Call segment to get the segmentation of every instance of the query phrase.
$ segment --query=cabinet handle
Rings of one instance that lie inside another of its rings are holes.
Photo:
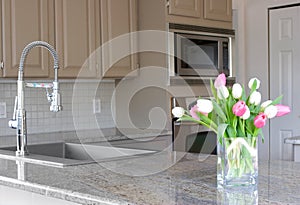
[[[169,0],[167,0],[166,5],[167,9],[170,5],[170,4]]]
[[[4,67],[4,62],[2,60],[0,63],[0,69],[3,69]]]

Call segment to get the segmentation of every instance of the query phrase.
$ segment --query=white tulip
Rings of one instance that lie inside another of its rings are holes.
[[[247,105],[246,108],[246,112],[240,117],[245,120],[249,118],[250,116],[250,111]]]
[[[175,107],[172,109],[172,113],[174,116],[175,117],[179,118],[183,116],[185,112],[183,108],[181,107]]]
[[[213,105],[211,101],[207,99],[199,99],[198,101],[197,99],[197,104],[199,112],[204,113],[210,113],[213,109]]]
[[[265,108],[269,106],[272,102],[271,100],[268,100],[264,102],[261,104],[262,109],[263,108]]]
[[[249,103],[250,101],[250,104],[258,105],[261,101],[261,93],[257,91],[254,91],[250,96]]]
[[[278,111],[276,107],[277,106],[271,105],[269,105],[269,106],[265,108],[264,113],[266,114],[267,118],[271,119],[275,117],[277,115],[277,111]]]
[[[248,87],[251,89],[254,82],[256,79],[257,85],[256,83],[256,88],[257,90],[260,86],[260,80],[256,78],[252,78],[252,80],[251,78],[248,84]]]
[[[226,86],[222,86],[217,89],[217,94],[219,99],[227,99],[229,96],[229,92]]]
[[[242,91],[243,91],[242,87],[239,83],[235,83],[232,88],[232,94],[235,99],[239,99],[242,95]]]

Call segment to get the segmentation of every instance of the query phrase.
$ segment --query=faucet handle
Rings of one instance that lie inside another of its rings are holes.
[[[10,119],[8,124],[9,126],[10,127],[14,129],[16,129],[18,124],[16,119],[17,111],[18,98],[19,97],[15,96],[15,102],[14,107],[13,118],[11,120]]]

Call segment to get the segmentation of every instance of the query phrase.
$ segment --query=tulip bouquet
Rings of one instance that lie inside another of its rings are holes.
[[[263,134],[261,128],[265,126],[268,119],[285,115],[290,112],[290,107],[279,104],[282,96],[274,100],[267,100],[261,104],[261,94],[258,90],[260,83],[259,79],[253,78],[249,81],[248,86],[250,91],[248,96],[244,88],[239,83],[235,83],[232,87],[226,87],[226,75],[220,74],[215,81],[211,81],[210,85],[213,98],[209,99],[199,98],[194,106],[188,111],[181,107],[177,107],[173,108],[172,113],[180,121],[192,121],[208,127],[218,135],[218,182],[222,183],[226,183],[241,177],[252,176],[247,183],[252,183],[257,173],[257,148],[256,150],[258,136],[262,136],[262,141],[264,141]]]

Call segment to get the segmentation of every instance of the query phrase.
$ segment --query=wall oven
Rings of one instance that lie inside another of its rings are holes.
[[[234,36],[234,30],[218,29],[195,26],[172,24],[170,24],[170,30],[173,34],[173,38],[170,42],[174,55],[172,64],[174,73],[180,76],[189,76],[214,77],[221,73],[225,73],[228,77],[232,67],[232,40]]]
[[[206,154],[216,154],[217,137],[216,134],[204,126],[191,122],[178,122],[176,118],[172,118],[172,130],[173,150],[176,151],[190,152]],[[173,97],[171,100],[172,104],[171,108],[178,106],[188,109],[193,106],[196,102],[197,98],[195,97]]]

